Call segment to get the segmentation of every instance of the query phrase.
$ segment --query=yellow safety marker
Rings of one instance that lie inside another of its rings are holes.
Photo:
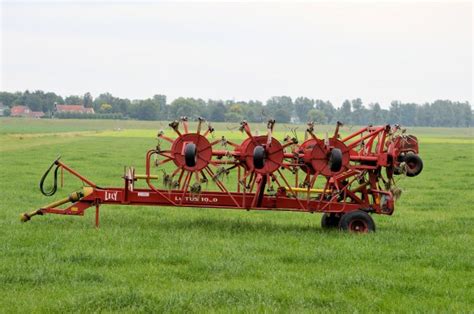
[[[152,179],[158,179],[158,175],[152,175],[148,176],[143,174],[144,175],[135,175],[135,177],[133,178],[138,179],[145,179],[145,180],[149,178]]]

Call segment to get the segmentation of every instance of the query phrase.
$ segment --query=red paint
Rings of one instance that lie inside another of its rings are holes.
[[[206,137],[214,131],[210,129],[201,133],[202,121],[198,123],[198,132],[189,133],[187,120],[182,119],[183,132],[179,132],[179,123],[172,126],[177,136],[176,140],[159,134],[163,140],[171,142],[170,150],[151,149],[147,152],[145,164],[148,188],[135,188],[134,184],[137,179],[132,169],[124,178],[123,188],[99,188],[96,184],[61,162],[57,161],[57,165],[70,173],[92,189],[92,193],[64,209],[54,208],[42,208],[40,213],[49,213],[69,215],[83,215],[86,209],[92,206],[96,207],[96,226],[99,227],[99,206],[104,204],[195,207],[206,208],[222,208],[256,210],[280,210],[287,211],[345,213],[361,209],[372,213],[391,215],[394,209],[394,199],[391,191],[386,189],[384,182],[394,180],[391,176],[394,168],[400,165],[402,155],[407,152],[418,153],[418,143],[416,137],[399,135],[399,128],[390,126],[366,127],[342,139],[339,138],[339,124],[333,137],[322,139],[312,133],[312,127],[308,131],[312,137],[300,144],[288,139],[282,144],[272,136],[273,122],[269,122],[266,135],[254,136],[247,123],[243,122],[240,129],[248,136],[241,144],[231,143],[224,139],[211,142]],[[160,156],[165,159],[158,163],[158,174],[161,165],[172,161],[177,168],[170,174],[172,185],[166,188],[155,186],[151,178],[155,156]],[[328,155],[334,147],[342,151],[342,166],[340,171],[332,172],[328,165]],[[195,143],[197,150],[197,161],[194,167],[185,166],[184,149],[188,143]],[[265,163],[263,168],[257,170],[253,165],[253,153],[256,146],[262,146],[265,150]],[[193,190],[199,181],[204,187],[206,180],[215,182],[217,190]],[[349,228],[362,232],[368,227],[362,222],[353,221]],[[222,179],[226,172],[236,171],[238,180],[231,182]],[[388,177],[382,177],[382,168],[387,168]],[[228,145],[220,148],[213,147],[224,142]],[[314,189],[320,192],[310,193]],[[297,177],[295,182],[293,176]]]

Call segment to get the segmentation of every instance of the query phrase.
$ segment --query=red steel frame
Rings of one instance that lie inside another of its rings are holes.
[[[313,132],[313,125],[309,124],[307,132],[309,138],[301,145],[296,144],[298,140],[287,138],[282,145],[272,136],[274,121],[269,121],[267,128],[267,135],[254,137],[247,122],[241,122],[241,129],[248,137],[242,144],[236,144],[223,138],[210,142],[205,138],[214,130],[209,126],[205,133],[201,131],[203,120],[199,120],[197,132],[190,134],[187,119],[183,118],[170,124],[179,138],[175,139],[166,136],[161,132],[158,137],[172,144],[170,150],[161,150],[159,146],[146,152],[146,174],[141,176],[136,176],[133,168],[129,168],[124,175],[124,186],[102,188],[57,159],[55,164],[79,179],[86,186],[82,192],[73,193],[66,199],[53,203],[25,216],[25,220],[29,220],[32,216],[45,214],[84,215],[86,209],[95,205],[95,225],[99,226],[99,207],[103,204],[168,206],[241,209],[246,210],[273,210],[311,212],[345,213],[361,209],[371,213],[391,215],[394,209],[394,198],[390,189],[386,188],[386,182],[393,182],[393,168],[398,165],[398,156],[403,152],[412,151],[418,154],[418,146],[415,136],[402,141],[403,136],[396,134],[401,129],[397,126],[369,126],[341,139],[339,133],[339,122],[332,138],[319,139]],[[316,145],[320,151],[329,151],[335,147],[343,148],[343,164],[341,170],[333,173],[326,168],[327,160],[312,160],[311,151]],[[175,179],[173,188],[158,188],[151,181],[157,177],[152,174],[153,165],[159,166],[172,161],[176,164],[176,169],[170,176],[170,183]],[[196,165],[192,167],[187,166],[181,157],[184,148],[190,141],[197,145]],[[250,160],[253,149],[258,145],[264,146],[266,151],[266,165],[261,169],[257,169]],[[197,182],[206,182],[211,178],[219,190],[211,191],[193,191],[190,184],[193,179]],[[235,170],[237,171],[237,185],[232,192],[220,179],[220,174]],[[134,182],[140,179],[146,180],[148,188],[134,188]],[[212,149],[216,144],[222,144],[232,149]],[[73,203],[65,208],[57,207],[69,201]],[[295,178],[294,185],[287,177],[288,173]],[[316,183],[322,180],[324,188],[317,188]],[[270,193],[267,188],[277,186],[277,190]],[[381,171],[387,167],[387,174],[385,179]],[[206,157],[200,158],[200,152],[207,152]],[[179,124],[183,125],[184,132],[179,131]]]

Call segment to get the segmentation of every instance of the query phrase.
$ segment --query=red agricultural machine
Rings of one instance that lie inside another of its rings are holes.
[[[367,126],[345,137],[339,133],[342,124],[338,123],[332,136],[320,138],[315,135],[313,123],[308,123],[304,141],[299,144],[296,135],[288,136],[281,142],[272,136],[275,120],[268,121],[266,135],[255,135],[246,121],[241,122],[240,129],[247,137],[240,143],[235,143],[223,137],[213,140],[209,136],[215,130],[202,119],[198,119],[196,132],[189,131],[188,118],[184,117],[169,124],[176,135],[174,139],[158,132],[158,145],[146,153],[145,174],[137,175],[133,167],[125,168],[123,187],[100,187],[59,160],[55,160],[41,180],[40,187],[43,194],[49,196],[56,193],[58,170],[66,171],[81,180],[84,187],[63,199],[21,216],[22,221],[27,221],[36,215],[51,214],[74,215],[82,216],[87,208],[95,206],[96,212],[95,226],[99,227],[99,207],[104,204],[168,206],[211,208],[226,208],[248,210],[277,210],[312,213],[317,212],[323,213],[321,224],[323,228],[337,228],[353,232],[367,232],[376,230],[374,222],[369,214],[380,214],[391,215],[394,210],[394,202],[401,194],[395,184],[394,175],[417,176],[422,170],[423,164],[418,154],[417,138],[407,134],[397,125]],[[55,166],[53,190],[45,191],[43,185],[48,174]],[[137,180],[145,180],[146,188],[135,187]],[[223,176],[231,176],[236,184],[228,185]],[[71,202],[64,208],[58,207]],[[160,172],[155,168],[168,170]],[[167,141],[170,145],[161,145]]]

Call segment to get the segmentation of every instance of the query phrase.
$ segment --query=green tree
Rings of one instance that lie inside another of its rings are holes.
[[[461,121],[462,121],[460,126],[468,127],[473,126],[473,115],[474,113],[469,103],[467,102],[461,104],[462,108],[461,107],[460,113],[462,117]]]
[[[88,92],[84,94],[82,104],[83,102],[84,107],[88,108],[93,107],[93,98],[89,91]]]
[[[115,98],[109,93],[103,93],[94,99],[94,107],[95,111],[100,111],[100,106],[105,103],[113,105]]]
[[[266,109],[274,119],[281,123],[286,123],[290,122],[294,108],[293,103],[291,97],[285,96],[275,96],[267,100]]]
[[[73,95],[66,97],[64,101],[66,105],[83,105],[84,103],[84,98],[79,96]]]
[[[369,123],[369,115],[367,109],[363,106],[362,99],[358,98],[351,101],[352,109],[353,109],[351,117],[352,121],[352,124],[361,125],[365,125]]]
[[[165,95],[157,94],[153,96],[153,101],[156,106],[157,106],[158,114],[158,119],[160,119],[164,120],[168,118],[167,103],[167,99]]]
[[[411,126],[416,125],[416,121],[417,105],[412,103],[408,103],[410,104],[403,104],[400,106],[401,116],[401,123],[402,125]]]
[[[298,118],[300,122],[307,122],[308,118],[308,112],[312,109],[314,108],[315,101],[306,97],[299,97],[295,99],[294,106],[296,115]]]
[[[430,103],[426,103],[420,106],[417,106],[416,117],[416,125],[423,126],[428,126],[432,125],[432,121]]]
[[[227,110],[223,102],[224,101],[220,101],[208,100],[207,105],[207,114],[205,115],[208,120],[215,122],[221,122],[225,121],[225,115]]]
[[[204,101],[200,99],[188,98],[179,97],[172,102],[170,106],[170,112],[172,116],[171,118],[176,119],[183,117],[194,118],[202,115],[200,114],[205,112],[206,106]]]
[[[352,122],[352,116],[351,118],[352,112],[351,103],[349,100],[345,100],[341,106],[342,107],[338,108],[336,116],[337,116],[338,121],[339,121],[345,124],[351,124]]]
[[[389,123],[394,124],[400,124],[402,119],[401,108],[401,103],[398,101],[392,101],[390,106],[389,113]]]
[[[54,111],[54,107],[56,103],[59,104],[63,104],[64,102],[63,98],[60,96],[54,93],[50,92],[44,94],[44,99],[42,107],[42,111],[48,113],[50,113]]]
[[[141,120],[156,120],[158,116],[158,108],[154,102],[149,99],[146,100],[138,101],[134,109],[133,116],[138,119]]]
[[[262,102],[258,101],[251,100],[247,102],[242,101],[238,103],[242,106],[242,114],[245,120],[249,121],[250,122],[260,122],[264,121],[262,113],[263,109],[263,105]]]
[[[100,112],[105,113],[110,113],[112,110],[112,106],[109,104],[108,104],[105,103],[100,106]]]
[[[325,113],[320,110],[316,109],[311,109],[308,113],[309,120],[314,122],[318,124],[324,124],[328,121],[327,120],[324,114]]]
[[[376,103],[369,105],[370,111],[370,119],[369,123],[372,124],[376,125],[380,124],[384,124],[384,121],[383,112],[379,103]]]
[[[95,111],[100,111],[100,108],[101,104],[105,103],[110,104],[112,107],[111,113],[117,113],[128,114],[130,110],[131,102],[130,100],[125,98],[125,99],[114,97],[112,94],[108,93],[103,93],[98,96],[98,97],[94,99],[94,107]]]
[[[316,100],[315,101],[315,108],[323,112],[325,116],[328,123],[331,122],[336,122],[336,110],[330,101]]]
[[[22,95],[22,93],[20,92],[13,93],[7,92],[0,92],[0,104],[1,102],[4,106],[11,107],[12,107],[16,99],[20,98]]]
[[[243,120],[244,120],[243,111],[242,105],[237,103],[236,104],[232,104],[229,108],[227,113],[225,115],[225,120],[229,122],[239,122]]]

